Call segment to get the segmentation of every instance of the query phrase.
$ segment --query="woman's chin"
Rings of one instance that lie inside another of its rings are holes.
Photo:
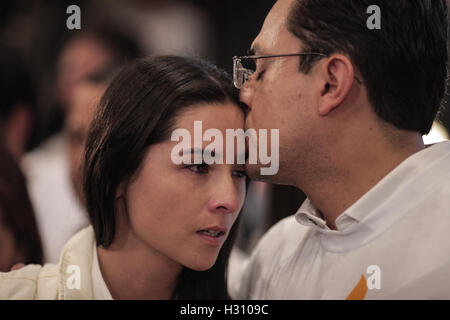
[[[190,263],[184,265],[187,267],[193,270],[198,271],[204,271],[208,270],[213,267],[217,259],[217,257],[212,258],[199,259],[195,261],[191,261]]]

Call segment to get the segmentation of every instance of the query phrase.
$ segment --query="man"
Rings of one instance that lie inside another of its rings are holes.
[[[253,57],[235,57],[234,79],[236,86],[241,88],[241,101],[247,105],[246,128],[279,128],[280,169],[276,176],[260,176],[259,165],[247,166],[249,177],[275,183],[293,185],[305,192],[307,198],[295,215],[282,220],[265,235],[253,253],[247,268],[240,279],[230,279],[230,288],[235,299],[349,299],[450,298],[450,145],[448,141],[425,147],[421,136],[429,132],[445,90],[447,51],[447,6],[444,0],[376,0],[344,1],[314,0],[278,0],[269,13],[259,34],[252,44]],[[370,29],[368,7],[377,4],[381,29]],[[249,59],[257,64],[254,74],[242,68]]]

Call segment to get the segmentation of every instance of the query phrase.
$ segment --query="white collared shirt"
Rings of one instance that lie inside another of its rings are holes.
[[[450,141],[445,141],[429,147],[407,158],[336,219],[337,230],[330,230],[308,198],[295,214],[281,221],[268,231],[253,252],[246,269],[240,276],[230,278],[230,294],[237,299],[429,299],[450,299]]]
[[[58,264],[47,264],[43,266],[37,265],[28,265],[17,270],[5,273],[0,273],[0,300],[5,299],[22,299],[51,300],[55,299],[62,300],[89,300],[112,299],[111,295],[103,279],[98,262],[96,242],[93,228],[91,225],[74,235],[64,247]]]

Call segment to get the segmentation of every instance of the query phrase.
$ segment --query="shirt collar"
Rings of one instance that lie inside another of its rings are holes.
[[[68,300],[92,299],[92,280],[91,275],[93,246],[95,246],[95,241],[94,232],[92,226],[88,226],[88,227],[79,232],[68,241],[63,250],[60,259],[60,273],[58,289],[59,299]],[[75,266],[80,278],[80,288],[70,288],[66,285],[74,274],[68,271],[71,266]]]
[[[380,181],[357,201],[336,218],[336,226],[339,231],[347,229],[361,221],[383,203],[395,201],[395,194],[409,187],[413,179],[417,182],[431,170],[437,167],[438,163],[450,155],[450,141],[446,141],[427,146],[426,148],[412,155],[406,159]],[[319,211],[307,198],[295,214],[296,221],[303,225],[315,227],[319,230],[333,232],[326,224],[325,220],[321,218]]]
[[[113,299],[103,279],[98,261],[97,250],[94,232],[92,225],[90,225],[79,232],[67,242],[60,257],[60,272],[58,294],[60,299],[69,300]],[[72,271],[68,272],[70,266],[76,266],[80,279],[80,288],[69,288],[67,285],[68,281],[71,281],[71,277],[74,275]]]
[[[309,199],[306,199],[298,210],[295,215],[296,221],[301,224],[307,226],[311,226],[317,228],[321,230],[331,230],[326,223],[326,221],[322,218],[320,213],[318,209],[313,205]],[[341,230],[360,221],[356,218],[351,216],[344,212],[337,218],[335,223],[338,230]]]

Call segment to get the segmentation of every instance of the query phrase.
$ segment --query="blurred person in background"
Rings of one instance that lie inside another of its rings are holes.
[[[97,24],[93,23],[89,26],[73,33],[64,45],[57,62],[57,73],[56,77],[58,100],[62,108],[66,108],[71,100],[75,86],[89,75],[95,72],[99,72],[111,66],[133,61],[136,58],[142,56],[144,52],[133,34],[127,33],[113,26],[111,20],[104,23],[101,21]]]
[[[67,147],[69,162],[71,182],[78,198],[81,204],[85,205],[82,187],[82,182],[83,166],[85,154],[85,145],[88,134],[89,128],[93,118],[95,110],[114,73],[116,72],[114,68],[107,69],[90,75],[84,80],[75,86],[72,100],[69,104],[68,113],[66,117],[65,129],[65,138],[67,142]]]
[[[17,160],[18,162],[26,150],[30,134],[33,128],[35,104],[35,91],[33,81],[26,63],[17,51],[3,44],[0,44],[0,134],[3,138],[2,142],[13,157]]]
[[[111,29],[118,30],[127,37],[135,39],[144,53],[167,53],[185,55],[193,54],[199,56],[213,58],[215,53],[221,53],[222,41],[216,42],[215,27],[211,18],[211,8],[217,8],[216,4],[206,1],[199,2],[170,0],[118,0],[114,1],[104,0],[79,0],[75,2],[68,0],[53,1],[41,0],[4,0],[1,5],[2,24],[5,28],[0,28],[0,38],[21,52],[31,66],[38,88],[38,108],[36,128],[31,138],[30,147],[34,148],[51,135],[61,129],[64,122],[65,98],[68,94],[58,92],[58,87],[67,93],[67,85],[61,86],[61,81],[69,85],[71,78],[76,78],[81,71],[94,62],[84,60],[86,65],[74,64],[71,70],[74,74],[63,78],[58,76],[61,52],[70,39],[84,31],[88,32],[98,30],[99,26],[106,25]],[[65,11],[72,4],[78,5],[81,11],[81,30],[67,30],[66,21],[70,15]],[[99,52],[93,47],[91,51],[96,51],[97,58]],[[123,50],[118,47],[116,51]],[[119,42],[113,41],[113,45]]]
[[[18,51],[2,43],[0,47],[0,268],[1,272],[9,271],[13,264],[20,262],[30,264],[43,263],[43,250],[34,212],[27,189],[25,179],[19,167],[19,161],[26,150],[30,134],[33,128],[35,104],[35,90],[33,81],[27,64]]]
[[[9,271],[14,264],[20,262],[28,264],[39,264],[43,263],[43,253],[39,233],[34,215],[34,212],[27,191],[24,177],[20,170],[16,160],[0,142],[0,272],[4,272]]]
[[[59,131],[48,139],[39,147],[25,155],[22,161],[22,166],[25,173],[32,202],[35,208],[38,224],[41,231],[46,262],[57,262],[62,248],[70,237],[88,224],[87,216],[83,207],[74,191],[70,171],[70,144],[73,140],[66,140],[63,131]],[[80,101],[86,98],[84,91],[76,89],[81,82],[94,73],[126,63],[140,56],[142,52],[137,42],[131,37],[108,25],[104,25],[100,23],[87,30],[76,31],[69,39],[63,49],[58,60],[57,84],[59,101],[65,115],[70,114],[70,108],[74,103],[78,109],[74,112],[79,112],[78,108]],[[88,103],[92,105],[91,101],[82,101]],[[76,96],[81,93],[81,97]],[[90,119],[86,119],[87,124]]]
[[[214,24],[206,10],[192,1],[168,0],[135,0],[115,1],[112,5],[110,1],[105,0],[99,2],[109,6],[112,15],[114,15],[118,23],[125,25],[132,29],[147,52],[152,52],[156,54],[174,54],[186,56],[194,56],[212,59],[218,52],[217,46],[219,45],[214,33]]]

